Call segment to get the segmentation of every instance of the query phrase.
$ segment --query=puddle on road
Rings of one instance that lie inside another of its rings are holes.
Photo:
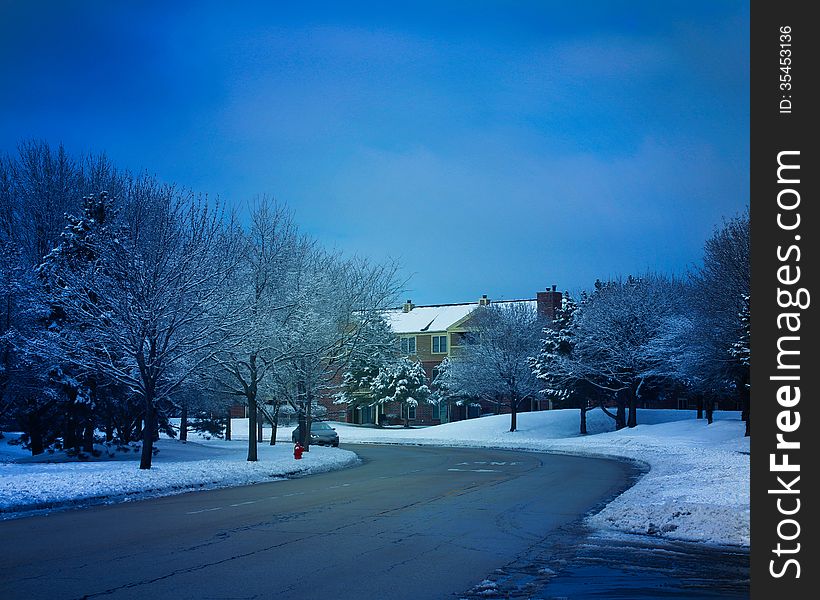
[[[714,599],[749,599],[749,553],[739,548],[710,546],[669,541],[648,536],[622,536],[614,537],[573,528],[551,537],[540,550],[497,571],[461,597],[470,600],[481,598],[525,598],[535,600],[617,599],[645,600],[659,598]]]

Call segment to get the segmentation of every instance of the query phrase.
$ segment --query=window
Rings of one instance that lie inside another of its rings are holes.
[[[436,420],[440,419],[440,405],[437,403],[433,403],[432,406],[432,419]]]
[[[432,353],[447,353],[447,335],[441,336],[432,336]]]
[[[416,418],[416,407],[414,406],[408,406],[408,419],[411,420],[415,420]]]
[[[405,355],[416,354],[416,337],[402,337],[401,340],[401,353]]]

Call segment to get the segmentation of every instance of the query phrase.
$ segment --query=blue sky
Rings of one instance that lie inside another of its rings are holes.
[[[378,259],[399,258],[409,279],[407,295],[417,304],[474,300],[484,293],[495,299],[529,297],[550,284],[572,290],[590,287],[596,278],[653,270],[680,273],[699,260],[703,243],[722,219],[744,211],[749,199],[749,10],[747,2],[450,2],[422,2],[397,8],[387,3],[294,3],[0,2],[0,151],[13,152],[18,141],[32,137],[65,144],[71,152],[106,152],[118,166],[145,171],[239,206],[261,193],[291,205],[301,226],[329,246]]]

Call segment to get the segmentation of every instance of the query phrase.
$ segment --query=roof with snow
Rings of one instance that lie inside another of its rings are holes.
[[[396,334],[441,331],[445,331],[466,317],[480,305],[477,301],[469,303],[432,305],[426,306],[415,306],[408,312],[404,312],[403,308],[391,309],[385,313],[385,319]],[[494,301],[491,305],[500,306],[522,302],[531,304],[533,309],[536,310],[536,300],[511,300],[509,301]]]

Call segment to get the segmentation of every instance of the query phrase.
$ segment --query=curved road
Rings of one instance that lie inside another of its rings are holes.
[[[355,446],[363,466],[325,474],[246,487],[183,494],[154,500],[61,512],[0,523],[4,551],[0,555],[0,597],[28,599],[97,598],[185,598],[212,599],[242,598],[369,599],[414,600],[456,598],[497,568],[538,549],[553,529],[578,519],[604,499],[628,487],[632,470],[628,465],[613,461],[500,450],[386,446]]]

